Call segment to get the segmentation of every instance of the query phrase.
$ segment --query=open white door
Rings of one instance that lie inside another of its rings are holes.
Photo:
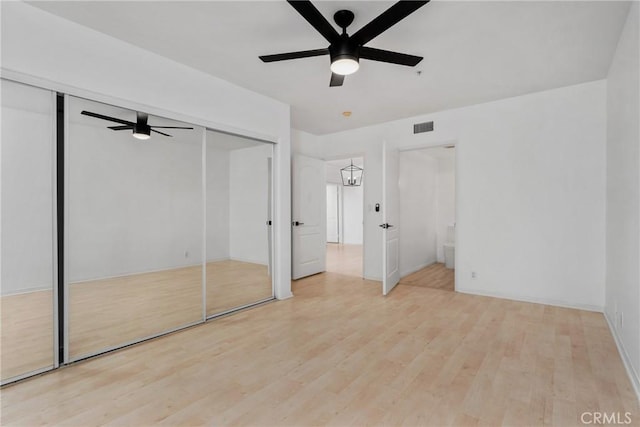
[[[299,155],[295,155],[293,159],[292,172],[292,279],[297,279],[321,272],[326,271],[326,194],[325,165],[324,161]]]
[[[383,201],[382,205],[383,217],[383,222],[380,226],[383,232],[383,295],[387,295],[397,284],[400,280],[399,265],[399,190],[398,186],[399,170],[399,153],[397,149],[391,149],[386,141],[383,145]]]

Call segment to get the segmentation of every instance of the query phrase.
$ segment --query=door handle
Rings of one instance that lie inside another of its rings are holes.
[[[386,223],[382,224],[381,224],[378,226],[384,229],[386,229],[394,227],[393,225]]]
[[[304,223],[303,222],[295,221],[293,222],[292,223],[293,226],[297,226],[304,225]]]

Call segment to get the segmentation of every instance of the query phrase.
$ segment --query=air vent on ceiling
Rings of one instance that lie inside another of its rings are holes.
[[[415,134],[433,131],[434,129],[434,123],[435,122],[431,121],[429,122],[419,123],[414,125],[413,133]]]

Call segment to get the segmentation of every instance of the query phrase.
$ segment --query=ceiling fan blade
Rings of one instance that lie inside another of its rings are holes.
[[[330,81],[330,87],[333,87],[342,86],[344,81],[345,76],[340,74],[332,73]]]
[[[87,111],[82,111],[81,114],[84,115],[104,120],[133,126],[135,124],[132,122],[128,121],[103,115],[100,114]]]
[[[332,43],[340,39],[340,36],[336,30],[309,0],[288,0],[288,3],[314,27],[326,40]]]
[[[172,137],[173,136],[168,134],[155,130],[156,129],[151,129],[151,132],[154,132],[168,137]]]
[[[411,55],[390,51],[366,47],[361,47],[360,52],[360,58],[377,61],[390,63],[409,66],[416,66],[423,58],[423,57]]]
[[[392,6],[373,20],[367,24],[350,37],[361,46],[365,44],[385,31],[415,11],[429,2],[429,0],[423,1],[399,1]]]
[[[323,49],[319,49],[302,51],[285,53],[279,54],[268,55],[264,55],[259,57],[262,61],[267,63],[270,62],[304,58],[325,55],[329,54],[329,50],[326,48]]]
[[[153,128],[174,129],[182,129],[193,130],[193,127],[187,127],[169,126],[152,126],[154,125],[150,126],[153,130]]]
[[[124,125],[122,126],[111,126],[107,128],[111,129],[115,131],[124,130],[132,130],[133,128],[133,126],[128,125]]]

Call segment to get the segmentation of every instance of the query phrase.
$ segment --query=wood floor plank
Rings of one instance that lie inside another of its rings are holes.
[[[463,294],[417,286],[399,285],[388,297],[381,297],[379,283],[330,272],[294,282],[294,298],[265,305],[2,388],[2,426],[61,425],[167,426],[190,425],[308,426],[313,425],[424,425],[443,426],[548,425],[567,426],[580,425],[579,415],[585,410],[630,411],[634,422],[640,421],[640,409],[604,318],[601,314]]]

